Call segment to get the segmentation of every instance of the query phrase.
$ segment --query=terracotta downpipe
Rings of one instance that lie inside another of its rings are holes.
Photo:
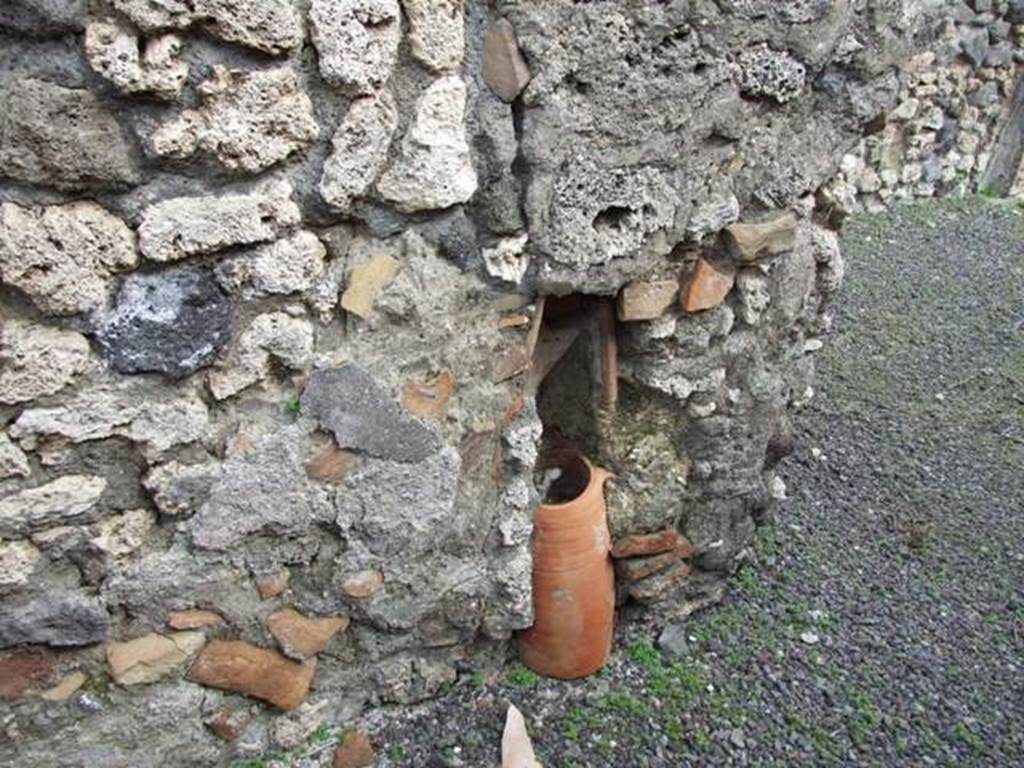
[[[604,487],[609,472],[592,466],[574,450],[547,451],[541,459],[541,467],[559,467],[563,473],[552,487],[558,494],[573,497],[565,503],[542,504],[535,513],[532,545],[534,624],[519,636],[519,653],[524,664],[540,674],[565,679],[587,676],[604,665],[610,652],[614,626],[614,574],[610,554],[610,534],[607,526]]]

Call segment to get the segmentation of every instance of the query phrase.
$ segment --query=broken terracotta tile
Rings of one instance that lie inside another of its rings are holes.
[[[363,264],[358,265],[352,269],[346,288],[341,299],[341,305],[343,309],[365,319],[372,310],[378,294],[392,282],[399,272],[400,265],[397,260],[385,254],[379,254]]]
[[[342,589],[348,596],[360,599],[370,597],[380,592],[384,585],[384,576],[382,572],[375,570],[366,570],[347,577],[342,584]]]
[[[202,685],[236,692],[268,702],[281,709],[288,710],[298,707],[304,700],[308,692],[315,670],[314,662],[299,663],[289,660],[277,652],[257,647],[244,642],[213,640],[205,646],[188,672],[188,679]]]
[[[629,590],[629,596],[640,603],[653,601],[690,576],[691,570],[686,562],[681,561],[664,571],[632,585]]]
[[[744,262],[748,262],[764,256],[775,255],[794,249],[797,230],[797,217],[792,213],[786,212],[763,221],[731,224],[723,230],[723,240],[729,253],[734,259]]]
[[[675,280],[657,280],[653,281],[638,281],[626,285],[619,294],[617,309],[618,319],[622,321],[638,321],[656,319],[665,313],[673,304],[679,290],[679,283]]]
[[[88,678],[84,672],[79,671],[75,671],[63,677],[57,685],[40,693],[40,698],[53,702],[61,702],[66,700],[76,692],[84,685]]]
[[[12,701],[22,696],[27,690],[47,684],[52,678],[54,671],[54,664],[52,658],[43,654],[29,653],[17,653],[0,658],[0,700],[7,701]]]
[[[153,633],[126,642],[110,642],[105,649],[112,677],[118,684],[127,686],[154,682],[172,673],[202,647],[205,642],[204,634],[198,632],[184,631],[165,636]]]
[[[205,720],[205,724],[220,738],[228,742],[236,740],[252,719],[248,713],[235,711],[228,707],[223,707]]]
[[[401,399],[401,405],[407,412],[422,418],[430,418],[442,421],[447,411],[448,404],[455,388],[455,379],[450,371],[444,371],[427,383],[407,382],[402,386]]]
[[[337,748],[333,759],[332,768],[369,768],[375,764],[375,753],[369,737],[361,731],[349,731],[343,738]]]
[[[260,575],[256,577],[256,586],[261,598],[265,600],[270,599],[279,595],[286,590],[290,579],[290,572],[285,569],[276,573]]]
[[[522,327],[530,324],[531,319],[528,315],[516,314],[501,318],[498,323],[498,327],[502,329]]]
[[[720,304],[732,288],[735,280],[735,268],[730,265],[716,265],[699,256],[694,266],[682,279],[680,287],[680,298],[681,308],[688,313],[709,309]]]
[[[355,454],[332,445],[325,448],[306,464],[306,475],[312,480],[334,485],[340,484],[355,465],[356,459]]]
[[[285,655],[300,660],[304,660],[313,657],[323,649],[334,635],[345,630],[349,623],[349,619],[343,616],[337,617],[309,618],[292,609],[286,609],[270,615],[267,620],[267,627]]]
[[[512,102],[529,82],[531,77],[529,68],[519,48],[513,26],[508,20],[503,18],[488,26],[484,39],[483,60],[483,77],[486,84],[498,97],[507,102]]]
[[[222,616],[215,612],[201,609],[190,609],[179,611],[173,611],[168,614],[167,623],[173,630],[188,630],[223,625],[225,621]]]
[[[671,551],[653,555],[634,557],[616,560],[615,567],[617,577],[623,581],[629,583],[638,581],[667,569],[684,557],[692,553],[692,548],[687,544]]]
[[[682,557],[688,557],[692,552],[692,547],[687,539],[675,528],[668,528],[654,533],[630,535],[618,540],[614,545],[611,551],[612,558],[624,558],[645,555],[652,555],[675,550],[681,547],[689,549]]]

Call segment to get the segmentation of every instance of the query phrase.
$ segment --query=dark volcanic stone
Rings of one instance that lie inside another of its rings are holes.
[[[407,462],[420,461],[440,449],[442,440],[438,431],[415,418],[401,412],[398,405],[370,375],[357,365],[349,364],[339,368],[314,371],[302,396],[301,404],[302,412],[317,420],[320,425],[333,433],[339,447],[360,450],[376,457]]]
[[[72,593],[47,593],[33,598],[18,600],[8,599],[0,602],[0,649],[25,644],[43,644],[62,647],[79,646],[100,642],[106,639],[108,628],[108,615],[99,600]]]
[[[108,360],[116,370],[127,373],[154,371],[181,378],[208,364],[230,337],[231,309],[229,301],[206,271],[185,268],[156,273],[130,275],[122,284],[115,307],[98,334],[98,339]]]

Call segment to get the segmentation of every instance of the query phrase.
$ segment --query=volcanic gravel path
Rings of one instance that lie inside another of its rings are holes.
[[[743,568],[723,603],[686,620],[673,643],[657,644],[662,626],[635,621],[620,626],[613,661],[602,674],[574,683],[539,680],[512,661],[500,667],[476,659],[443,698],[420,706],[371,710],[360,723],[378,743],[383,765],[496,767],[505,708],[512,701],[523,711],[544,768],[595,766],[770,765],[1024,765],[1024,210],[1012,204],[978,199],[917,204],[884,214],[854,216],[843,237],[848,273],[834,332],[819,357],[818,396],[794,419],[799,448],[782,466],[790,494],[774,527],[759,531],[756,562]]]

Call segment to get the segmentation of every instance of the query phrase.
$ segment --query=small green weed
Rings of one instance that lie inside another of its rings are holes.
[[[393,744],[388,748],[386,753],[389,760],[393,762],[397,762],[404,759],[404,748],[399,744]]]
[[[656,670],[661,667],[661,654],[654,646],[649,639],[644,638],[636,641],[629,646],[628,651],[629,657],[648,673]]]
[[[974,752],[981,752],[984,748],[984,741],[978,735],[974,733],[961,721],[956,723],[954,730],[954,735]]]
[[[512,670],[506,675],[505,680],[508,685],[521,688],[530,688],[536,686],[539,681],[538,675],[525,667],[519,666]]]
[[[284,408],[286,412],[294,417],[300,416],[301,410],[301,401],[298,395],[296,394],[288,398],[285,402]]]

